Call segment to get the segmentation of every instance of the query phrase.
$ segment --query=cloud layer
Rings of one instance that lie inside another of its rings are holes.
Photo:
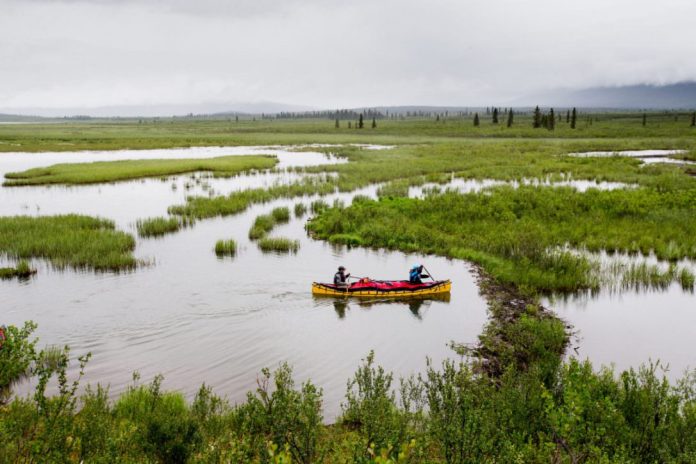
[[[500,0],[493,2],[466,0],[350,0],[232,0],[92,0],[0,0],[0,111],[37,107],[50,108],[275,101],[331,108],[397,104],[484,105],[500,104],[549,89],[645,83],[669,83],[696,78],[696,60],[691,59],[696,41],[696,2],[689,0],[665,0],[661,2],[634,0],[563,2],[556,0]]]

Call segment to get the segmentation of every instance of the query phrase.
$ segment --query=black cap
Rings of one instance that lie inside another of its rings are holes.
[[[340,271],[345,270],[345,267],[343,266],[339,266],[338,269]]]

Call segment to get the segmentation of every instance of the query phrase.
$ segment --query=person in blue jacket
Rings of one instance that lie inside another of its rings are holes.
[[[410,269],[409,276],[409,282],[413,284],[422,284],[422,278],[429,278],[430,276],[422,273],[424,268],[424,265],[417,264]]]

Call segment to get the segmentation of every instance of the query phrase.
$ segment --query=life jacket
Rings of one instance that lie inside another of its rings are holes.
[[[414,266],[410,271],[409,276],[409,280],[413,282],[413,281],[417,281],[420,277],[420,266]]]

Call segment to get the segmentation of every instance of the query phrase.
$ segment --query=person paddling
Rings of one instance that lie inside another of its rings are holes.
[[[350,273],[346,273],[346,268],[343,266],[339,266],[338,271],[334,276],[334,285],[347,288],[350,284],[346,281],[350,277]]]
[[[429,278],[430,276],[426,274],[422,274],[424,267],[423,265],[417,264],[410,269],[409,276],[409,282],[412,284],[422,284],[422,278]]]

